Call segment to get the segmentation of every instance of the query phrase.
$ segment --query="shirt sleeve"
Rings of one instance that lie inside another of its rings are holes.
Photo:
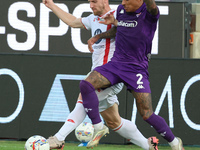
[[[123,6],[120,4],[117,9],[116,12],[116,17],[114,17],[118,20],[119,15],[119,11],[123,9]]]
[[[160,12],[158,8],[158,14],[156,15],[151,15],[147,10],[147,14],[149,18],[152,18],[150,19],[154,22],[157,22],[160,16]]]
[[[84,17],[82,18],[81,21],[85,28],[85,29],[90,30],[91,29],[91,25],[90,21],[91,19],[91,15],[88,15],[90,16]]]

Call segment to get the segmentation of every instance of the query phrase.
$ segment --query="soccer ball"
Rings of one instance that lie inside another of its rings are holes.
[[[85,143],[83,142],[88,142],[92,139],[94,132],[94,127],[91,123],[85,122],[82,123],[77,127],[75,131],[75,135],[76,137],[79,141]]]
[[[43,137],[39,135],[36,135],[32,136],[26,141],[25,146],[25,150],[49,150],[50,148],[48,141]]]

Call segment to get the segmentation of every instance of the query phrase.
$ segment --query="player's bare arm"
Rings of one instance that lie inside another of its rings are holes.
[[[100,33],[102,34],[95,35],[98,36],[99,39],[110,38],[114,38],[116,36],[117,28],[115,25],[114,27],[113,27],[107,31],[105,32]]]
[[[91,53],[95,52],[94,51],[92,47],[92,45],[100,39],[109,38],[114,38],[116,36],[117,28],[118,27],[114,27],[105,32],[103,32],[90,38],[87,42],[88,44],[88,48]]]
[[[153,15],[157,15],[158,13],[158,8],[155,2],[155,0],[144,0],[145,4],[146,2],[147,10]]]
[[[42,1],[45,5],[47,7],[53,11],[53,13],[65,23],[71,27],[76,28],[84,28],[84,27],[81,21],[81,18],[77,18],[71,14],[66,12],[57,6],[53,1],[54,0],[42,0]]]

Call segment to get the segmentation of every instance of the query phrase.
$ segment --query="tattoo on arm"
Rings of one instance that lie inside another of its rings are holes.
[[[146,2],[147,10],[153,15],[157,15],[158,14],[158,10],[157,6],[155,2],[155,0],[144,0],[145,4]]]
[[[116,35],[117,29],[118,28],[114,26],[114,27],[105,32],[102,33],[98,35],[100,39],[107,38],[114,38]]]

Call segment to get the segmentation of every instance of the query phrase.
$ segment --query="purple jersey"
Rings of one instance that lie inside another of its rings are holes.
[[[136,12],[127,13],[124,8],[123,5],[119,5],[117,12],[117,17],[118,23],[116,37],[116,49],[112,58],[110,62],[100,67],[95,68],[96,71],[100,73],[110,81],[112,85],[121,82],[125,83],[127,89],[142,93],[149,93],[151,92],[148,79],[149,78],[148,71],[148,58],[151,52],[152,42],[157,25],[157,22],[159,17],[159,13],[155,16],[152,15],[147,11],[145,2]]]
[[[149,58],[151,52],[152,42],[157,25],[157,22],[159,17],[159,13],[155,16],[152,15],[147,11],[145,2],[137,11],[129,13],[126,12],[123,6],[124,5],[119,5],[118,9],[117,10],[117,17],[118,23],[116,37],[116,49],[113,57],[111,60],[114,62],[118,62],[129,63],[135,65],[140,68],[147,70],[148,68],[148,56]]]

